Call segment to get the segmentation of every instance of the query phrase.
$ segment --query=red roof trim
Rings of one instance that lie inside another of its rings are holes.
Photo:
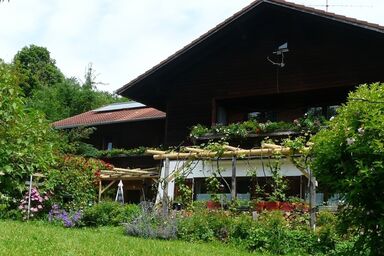
[[[153,108],[145,107],[146,108],[126,109],[114,111],[103,112],[89,111],[78,115],[54,122],[53,125],[56,128],[61,129],[72,128],[82,126],[96,126],[100,125],[120,123],[129,122],[150,120],[159,119],[164,119],[166,115],[164,112],[158,110]]]

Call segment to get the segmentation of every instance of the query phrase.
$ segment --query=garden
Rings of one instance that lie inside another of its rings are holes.
[[[114,168],[101,160],[80,154],[85,146],[81,141],[82,135],[76,135],[54,130],[40,112],[28,106],[17,83],[20,77],[13,66],[0,62],[0,69],[0,222],[1,227],[0,252],[7,255],[35,255],[45,253],[85,255],[89,254],[114,255],[289,255],[384,255],[384,206],[383,202],[384,172],[384,90],[382,84],[361,85],[356,91],[350,93],[347,103],[339,108],[333,118],[319,122],[307,118],[290,125],[279,123],[247,123],[218,128],[214,131],[198,125],[193,130],[192,137],[200,137],[208,133],[225,133],[226,137],[276,131],[287,129],[297,132],[296,136],[280,142],[298,156],[293,160],[298,167],[311,169],[320,183],[331,193],[342,194],[344,202],[336,212],[318,211],[315,231],[310,225],[310,214],[302,202],[295,202],[298,207],[271,209],[255,203],[245,211],[239,211],[242,201],[232,200],[225,208],[209,209],[205,203],[190,200],[189,191],[182,176],[177,179],[183,206],[180,210],[171,210],[172,201],[162,207],[151,202],[143,202],[139,205],[123,204],[111,201],[97,202],[97,188],[100,171]],[[284,179],[276,171],[269,197],[284,201]],[[222,141],[205,145],[205,149],[221,153],[228,145]],[[217,177],[209,177],[206,181],[210,190],[214,192],[218,189]],[[116,153],[143,154],[147,151],[141,148],[133,151],[116,151]],[[281,155],[271,156],[277,161]],[[264,187],[257,187],[261,193]]]

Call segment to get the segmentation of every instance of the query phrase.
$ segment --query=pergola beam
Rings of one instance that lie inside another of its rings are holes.
[[[245,156],[271,156],[275,154],[292,155],[292,151],[290,148],[286,148],[282,147],[283,148],[275,149],[266,148],[256,149],[248,149],[250,150],[242,149],[228,151],[224,151],[219,157],[231,157],[236,156],[240,157]],[[218,152],[208,151],[201,152],[190,152],[186,153],[182,152],[173,152],[161,154],[156,154],[153,156],[155,160],[163,160],[167,158],[171,160],[176,160],[192,158],[192,159],[207,158],[214,158],[218,156]]]

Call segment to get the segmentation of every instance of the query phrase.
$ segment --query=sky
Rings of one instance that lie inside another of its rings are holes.
[[[75,0],[11,0],[0,3],[0,58],[9,63],[15,54],[23,47],[33,44],[46,47],[51,53],[51,57],[55,59],[57,65],[67,77],[84,78],[86,68],[90,62],[97,74],[98,90],[113,92],[169,56],[239,10],[252,2],[251,0]],[[329,11],[378,24],[384,25],[384,0],[328,0]],[[325,10],[326,0],[290,0],[294,2]]]

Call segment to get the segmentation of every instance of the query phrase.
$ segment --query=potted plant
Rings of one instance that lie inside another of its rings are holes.
[[[220,189],[220,182],[216,175],[211,176],[206,178],[207,192],[211,195],[211,199],[207,201],[207,208],[210,209],[216,209],[220,208],[220,199],[218,193]]]

